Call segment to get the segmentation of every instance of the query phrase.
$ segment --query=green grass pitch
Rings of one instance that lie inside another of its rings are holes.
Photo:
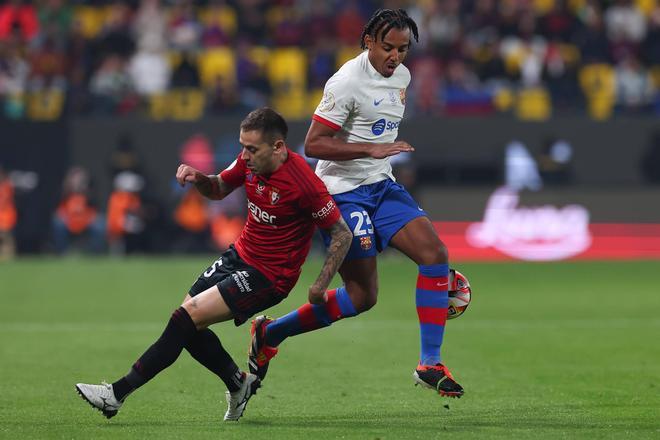
[[[177,363],[132,395],[116,417],[108,421],[90,407],[74,392],[74,382],[115,381],[160,334],[172,310],[176,307],[195,278],[214,258],[26,259],[0,264],[0,438],[122,439],[127,438],[303,439],[560,438],[660,438],[660,262],[457,264],[473,285],[473,302],[464,316],[447,324],[443,357],[467,392],[461,400],[446,399],[413,385],[412,374],[418,355],[418,327],[414,303],[415,265],[389,254],[379,261],[380,297],[376,307],[364,315],[338,323],[330,328],[286,340],[272,364],[264,386],[251,401],[240,423],[222,423],[225,408],[223,384],[183,352]],[[228,322],[213,327],[239,364],[244,366],[249,338],[247,325],[237,328]],[[306,301],[306,289],[320,267],[320,259],[309,260],[299,283],[288,299],[268,313],[278,317]]]

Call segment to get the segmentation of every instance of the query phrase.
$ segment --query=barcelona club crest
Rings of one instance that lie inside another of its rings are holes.
[[[400,101],[402,105],[405,105],[406,101],[406,90],[407,89],[403,88],[401,90],[400,88],[399,95]]]
[[[360,237],[360,245],[363,250],[368,250],[372,248],[372,240],[371,236],[363,236],[365,237]]]
[[[279,190],[276,188],[272,188],[270,191],[270,201],[272,205],[276,204],[279,201],[280,197]]]

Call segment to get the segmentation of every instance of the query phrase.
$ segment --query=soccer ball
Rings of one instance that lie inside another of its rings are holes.
[[[471,290],[469,282],[465,276],[458,271],[450,268],[449,279],[448,306],[447,319],[453,319],[462,315],[466,310],[471,300]]]

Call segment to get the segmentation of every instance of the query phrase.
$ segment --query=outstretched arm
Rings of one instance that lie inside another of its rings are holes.
[[[185,164],[180,164],[177,170],[176,178],[180,185],[184,186],[186,182],[193,183],[201,195],[213,200],[221,200],[235,189],[223,181],[219,175],[206,175],[196,169]]]
[[[313,304],[323,304],[326,300],[326,291],[332,279],[337,272],[349,249],[353,235],[341,216],[338,221],[325,230],[331,236],[331,240],[327,250],[326,259],[319,275],[314,283],[309,289],[309,302]]]
[[[348,143],[339,138],[335,137],[335,130],[313,119],[304,142],[305,148],[305,155],[324,160],[332,160],[341,161],[367,157],[371,157],[380,159],[398,154],[402,152],[409,152],[414,151],[413,147],[405,141],[398,141],[391,143]]]

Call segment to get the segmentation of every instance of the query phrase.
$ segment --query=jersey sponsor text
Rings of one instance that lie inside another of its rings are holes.
[[[247,205],[250,212],[255,220],[260,223],[273,224],[277,217],[270,214],[258,206],[248,199]]]
[[[322,219],[326,217],[336,208],[336,206],[333,200],[330,200],[323,208],[317,211],[312,213],[312,217],[315,219]]]

